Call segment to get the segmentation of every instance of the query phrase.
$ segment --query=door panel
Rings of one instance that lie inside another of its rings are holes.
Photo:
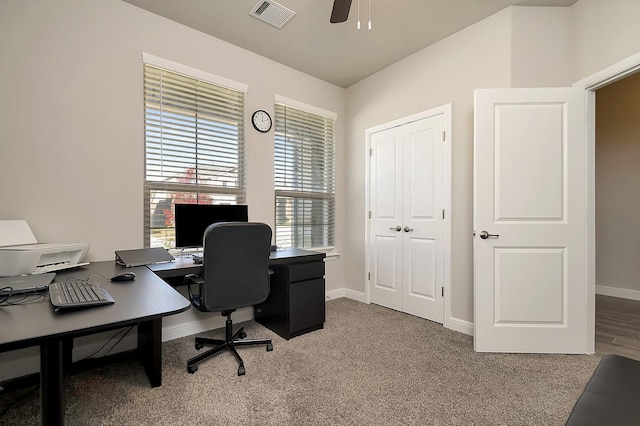
[[[550,220],[560,220],[566,195],[566,163],[567,141],[563,131],[563,124],[566,113],[566,104],[550,104],[539,105],[504,104],[497,105],[495,110],[497,131],[495,140],[496,158],[495,172],[500,174],[495,178],[496,207],[496,220],[525,220],[529,221]],[[522,138],[524,134],[528,138],[520,143],[512,142]],[[545,123],[544,128],[536,127],[539,123]]]
[[[496,249],[496,274],[495,283],[496,295],[495,316],[496,325],[503,325],[512,326],[519,325],[523,327],[554,324],[566,326],[566,311],[564,304],[567,287],[566,277],[564,273],[566,250],[550,248],[526,248],[522,249]]]
[[[374,208],[378,220],[391,220],[393,225],[401,223],[400,211],[397,204],[398,200],[401,195],[399,191],[401,183],[397,178],[397,172],[399,159],[397,153],[399,149],[399,136],[393,132],[389,135],[379,135],[380,139],[377,143],[377,152],[374,160],[376,164],[375,185],[376,190]]]
[[[476,91],[475,126],[474,257],[475,336],[473,345],[477,351],[502,352],[587,353],[587,341],[586,186],[585,94],[583,89],[555,88],[551,89],[485,89]],[[487,238],[479,238],[482,231],[492,235]]]
[[[432,240],[406,237],[404,253],[408,253],[405,260],[405,269],[409,272],[403,275],[403,287],[405,291],[403,302],[404,311],[418,316],[425,317],[425,306],[438,300],[438,290],[441,286],[437,280],[438,272],[435,242]]]

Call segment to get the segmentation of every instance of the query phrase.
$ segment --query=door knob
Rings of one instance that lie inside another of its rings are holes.
[[[395,227],[390,227],[389,229],[393,231],[394,229],[396,232],[400,232],[402,229],[400,225],[399,225]]]
[[[499,234],[489,234],[486,230],[485,232],[484,230],[480,232],[480,238],[485,239],[490,238],[488,237],[493,237],[498,238],[499,236]]]
[[[413,231],[413,228],[411,228],[407,226],[404,227],[404,232],[408,232]]]

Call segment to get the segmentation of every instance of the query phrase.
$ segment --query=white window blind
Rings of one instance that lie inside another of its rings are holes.
[[[275,240],[278,247],[316,248],[333,246],[335,242],[334,230],[335,226],[335,116],[313,112],[282,103],[276,101],[275,108],[275,175],[276,221]]]
[[[145,146],[145,240],[149,247],[175,248],[174,227],[174,204],[179,203],[231,204],[243,203],[245,198],[244,157],[244,91],[230,88],[145,63],[144,70]]]

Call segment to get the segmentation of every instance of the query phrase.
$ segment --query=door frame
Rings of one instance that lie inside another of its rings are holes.
[[[370,166],[371,134],[403,125],[412,122],[442,114],[444,114],[445,150],[444,195],[443,205],[445,210],[443,239],[444,259],[443,272],[444,302],[443,327],[452,328],[451,317],[450,287],[451,277],[451,223],[452,209],[451,194],[452,188],[451,184],[452,178],[452,103],[444,105],[365,129],[365,210],[365,248],[364,252],[365,260],[364,284],[365,294],[365,303],[370,304],[370,285],[369,274],[371,270],[370,265],[370,226],[369,213],[371,209],[370,198],[371,185],[370,178]]]
[[[585,114],[586,122],[587,166],[587,208],[587,266],[587,284],[588,288],[587,313],[587,332],[590,337],[586,340],[591,344],[586,353],[595,353],[595,291],[596,287],[595,278],[596,258],[595,235],[595,220],[595,130],[596,108],[596,96],[595,91],[609,84],[640,71],[640,52],[639,52],[591,75],[573,84],[572,87],[581,87],[586,89],[586,109]]]

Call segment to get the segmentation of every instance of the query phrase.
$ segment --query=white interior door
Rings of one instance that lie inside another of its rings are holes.
[[[370,243],[371,262],[370,295],[372,302],[438,322],[443,323],[444,247],[444,224],[443,220],[445,151],[443,136],[445,118],[443,113],[373,133],[371,137],[371,209],[372,213]]]
[[[444,237],[443,214],[444,190],[444,143],[443,139],[444,115],[440,114],[430,118],[403,125],[403,225],[403,311],[418,316],[442,323],[443,317],[443,292],[444,252],[443,241]]]
[[[371,137],[371,196],[372,218],[370,227],[371,233],[370,242],[372,261],[371,281],[372,283],[370,295],[372,302],[383,306],[402,311],[402,199],[403,183],[401,174],[403,157],[402,128],[395,127],[375,133]]]
[[[475,102],[474,279],[475,351],[495,352],[586,353],[591,336],[587,336],[588,313],[587,306],[587,169],[585,123],[585,90],[580,88],[555,88],[551,89],[485,89],[476,91]]]

